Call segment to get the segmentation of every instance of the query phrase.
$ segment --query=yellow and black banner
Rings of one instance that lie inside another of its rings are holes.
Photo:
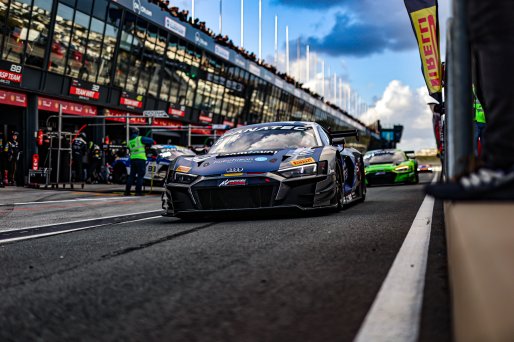
[[[439,34],[438,11],[438,0],[404,0],[418,44],[422,65],[422,69],[426,84],[429,91],[430,95],[440,102],[442,99],[442,72],[440,55]]]

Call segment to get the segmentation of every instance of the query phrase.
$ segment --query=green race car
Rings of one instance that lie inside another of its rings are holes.
[[[366,184],[370,186],[376,185],[409,183],[407,184],[417,184],[419,180],[417,168],[417,161],[413,159],[410,159],[404,151],[391,149],[387,149],[383,150],[376,150],[368,151],[364,156],[365,172]]]

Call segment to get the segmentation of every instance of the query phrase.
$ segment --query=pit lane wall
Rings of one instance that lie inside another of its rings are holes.
[[[444,207],[448,254],[449,271],[452,302],[454,337],[457,342],[480,341],[514,341],[514,203],[482,203],[446,202]]]

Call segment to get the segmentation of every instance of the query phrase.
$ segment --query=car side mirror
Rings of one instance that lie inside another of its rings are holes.
[[[337,138],[332,138],[332,145],[344,145],[346,142],[344,137],[335,137]]]

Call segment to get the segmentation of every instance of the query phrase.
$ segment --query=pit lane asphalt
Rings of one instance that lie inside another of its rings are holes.
[[[107,226],[60,235],[0,245],[0,315],[1,319],[0,340],[34,340],[221,341],[351,341],[357,332],[400,247],[424,197],[421,185],[371,188],[365,203],[352,206],[339,213],[327,213],[298,217],[242,219],[210,222],[186,222],[171,218],[160,218]],[[423,327],[441,326],[437,320],[443,318],[442,326],[448,326],[448,315],[437,315],[445,308],[426,299],[429,317],[423,317],[421,340],[434,339],[434,333],[423,332]],[[436,283],[429,287],[439,297],[445,282],[436,274]],[[450,339],[449,328],[438,333],[437,338]],[[436,265],[428,267],[438,273],[441,269]],[[443,263],[436,249],[436,262]],[[431,176],[424,176],[421,180],[428,182]],[[443,226],[439,219],[434,223]]]

